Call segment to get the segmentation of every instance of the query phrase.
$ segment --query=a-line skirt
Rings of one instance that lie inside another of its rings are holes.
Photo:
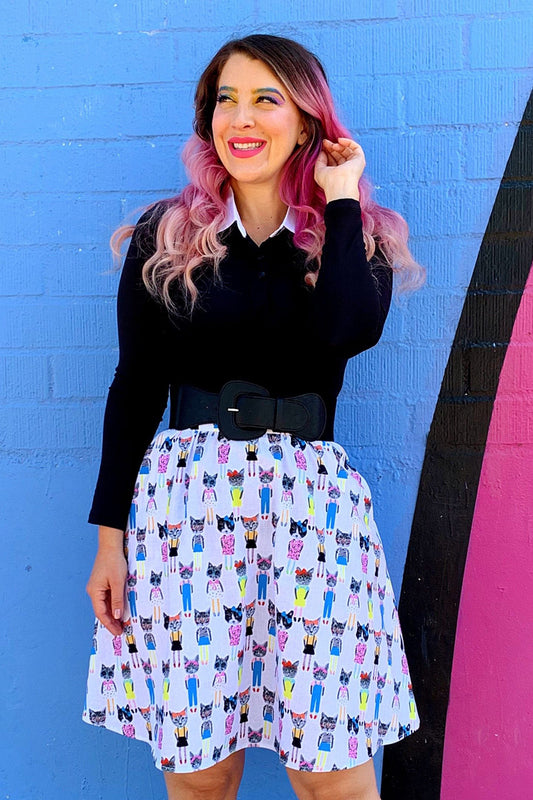
[[[343,446],[331,441],[304,441],[288,433],[271,432],[247,441],[227,440],[213,422],[191,429],[168,429],[156,435],[147,450],[137,478],[124,545],[128,563],[123,634],[114,636],[96,620],[90,658],[83,721],[149,743],[158,770],[190,773],[213,765],[245,746],[273,749],[285,767],[307,771],[328,771],[353,767],[368,760],[380,746],[400,740],[420,727],[395,600],[367,482],[349,461]]]

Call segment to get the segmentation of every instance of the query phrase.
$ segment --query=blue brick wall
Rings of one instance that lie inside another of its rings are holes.
[[[84,589],[95,550],[95,530],[85,522],[98,464],[104,400],[117,357],[114,297],[118,281],[107,248],[108,237],[124,215],[155,199],[175,192],[185,181],[179,152],[190,131],[194,83],[210,55],[230,36],[262,31],[295,37],[316,51],[326,66],[344,120],[364,146],[378,201],[402,212],[410,224],[414,253],[428,268],[428,287],[408,301],[393,305],[380,346],[350,362],[340,399],[335,438],[346,446],[372,486],[394,586],[399,591],[425,441],[448,352],[480,242],[533,77],[528,35],[533,19],[529,0],[318,0],[302,3],[195,0],[104,0],[91,4],[60,0],[26,0],[3,8],[0,41],[0,256],[2,267],[0,282],[0,467],[5,488],[1,528],[9,550],[1,583],[5,677],[2,705],[8,732],[0,758],[0,798],[54,800],[58,796],[128,800],[162,797],[162,779],[144,746],[84,726],[80,719],[93,616]],[[249,752],[240,799],[290,795],[285,778],[271,753]],[[246,781],[259,769],[265,778],[263,789]]]

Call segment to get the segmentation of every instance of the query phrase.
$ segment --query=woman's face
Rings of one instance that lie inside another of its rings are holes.
[[[232,178],[232,185],[260,184],[278,188],[282,168],[294,150],[295,146],[303,144],[307,137],[303,117],[299,109],[289,96],[285,87],[269,68],[261,61],[239,53],[231,55],[221,71],[217,85],[217,98],[212,120],[212,132],[215,147],[220,160]]]

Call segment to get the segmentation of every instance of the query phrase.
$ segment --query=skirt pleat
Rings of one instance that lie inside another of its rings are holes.
[[[206,768],[244,747],[263,747],[276,751],[284,767],[307,771],[327,771],[352,767],[368,760],[381,745],[396,742],[420,727],[394,595],[367,482],[351,464],[343,447],[333,441],[304,441],[288,433],[270,432],[249,441],[225,440],[213,422],[195,428],[159,432],[147,449],[136,482],[124,544],[128,565],[123,634],[114,636],[96,619],[82,720],[149,743],[157,769],[186,773]]]

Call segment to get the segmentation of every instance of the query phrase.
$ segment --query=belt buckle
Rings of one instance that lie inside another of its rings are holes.
[[[234,380],[225,383],[219,393],[218,414],[217,422],[221,435],[228,439],[245,440],[261,437],[268,428],[246,428],[236,423],[236,414],[239,410],[238,405],[239,397],[243,394],[254,395],[266,397],[270,397],[270,392],[264,387],[248,381]]]

